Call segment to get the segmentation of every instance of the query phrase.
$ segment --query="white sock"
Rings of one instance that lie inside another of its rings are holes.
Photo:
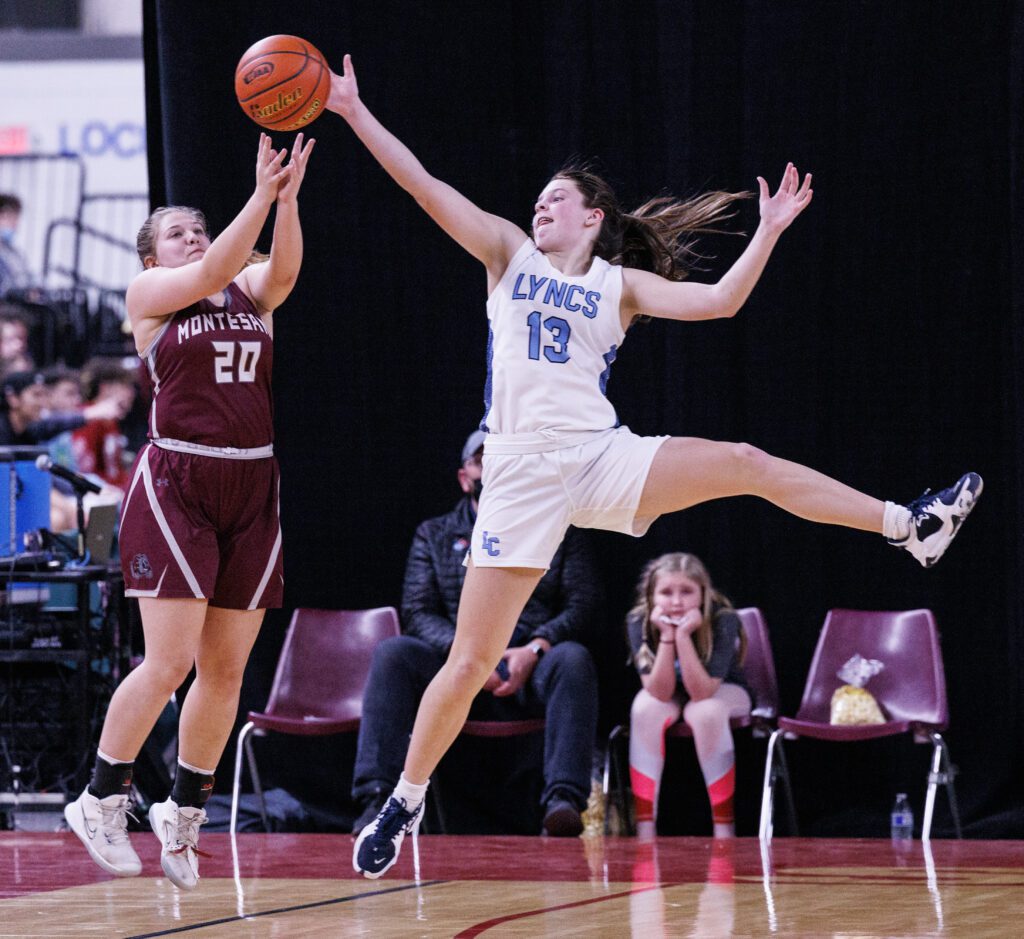
[[[885,505],[883,520],[883,535],[888,539],[894,541],[902,540],[910,536],[912,515],[906,506],[887,501]]]
[[[416,809],[425,797],[429,785],[429,781],[423,784],[415,784],[407,780],[403,772],[392,795],[405,801],[407,810],[412,811]]]
[[[197,767],[187,763],[179,758],[177,762],[179,766],[194,773],[210,776],[214,776],[216,771],[215,769],[208,769]]]
[[[101,750],[97,749],[97,755],[106,762],[111,765],[128,765],[134,762],[134,760],[118,760],[108,755]]]

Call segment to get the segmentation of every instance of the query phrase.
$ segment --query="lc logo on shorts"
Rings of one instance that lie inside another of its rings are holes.
[[[495,536],[489,536],[489,532],[485,531],[482,534],[482,547],[490,557],[496,557],[500,555],[500,549],[495,547],[501,543],[499,537]]]
[[[150,578],[154,575],[149,561],[147,555],[143,554],[137,554],[132,558],[131,565],[131,572],[134,577],[139,578]]]

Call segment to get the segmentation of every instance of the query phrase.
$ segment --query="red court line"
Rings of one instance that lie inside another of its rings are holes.
[[[540,915],[551,912],[583,906],[629,896],[655,889],[659,889],[681,885],[678,883],[653,884],[599,897],[503,916],[477,924],[455,935],[454,939],[472,939],[492,927],[516,920]]]

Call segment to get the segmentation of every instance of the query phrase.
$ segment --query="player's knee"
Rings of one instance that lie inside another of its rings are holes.
[[[240,662],[233,658],[229,660],[205,661],[197,661],[197,675],[207,687],[215,687],[227,693],[241,687],[245,669],[245,661]]]
[[[480,659],[461,655],[458,659],[449,660],[446,667],[452,684],[461,691],[468,691],[475,695],[484,684],[494,669],[493,665]]]
[[[147,656],[140,667],[145,668],[147,680],[151,685],[169,698],[174,694],[187,678],[193,663],[191,659],[161,659]]]
[[[762,475],[770,458],[766,452],[748,443],[739,442],[730,445],[730,455],[733,463],[742,475],[758,478]]]
[[[764,462],[767,458],[767,454],[759,448],[744,442],[731,444],[732,456],[734,460],[741,463],[757,465]]]

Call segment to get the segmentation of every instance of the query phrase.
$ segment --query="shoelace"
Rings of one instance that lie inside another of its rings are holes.
[[[198,844],[199,828],[206,820],[205,811],[193,816],[187,816],[179,810],[177,814],[177,820],[175,836],[178,845],[168,852],[172,854],[182,854],[190,849],[200,856],[205,857],[212,857],[212,855],[199,849]]]
[[[909,503],[908,508],[915,518],[920,516],[926,514],[928,509],[930,509],[938,497],[937,493],[928,498],[932,491],[929,487],[918,498]]]
[[[373,835],[390,841],[401,828],[409,824],[416,814],[406,810],[396,798],[392,797],[378,826]]]
[[[115,806],[104,805],[102,800],[99,804],[102,820],[102,826],[109,844],[119,844],[129,840],[127,830],[127,818],[131,818],[138,824],[138,819],[132,813],[133,804],[127,799]]]

